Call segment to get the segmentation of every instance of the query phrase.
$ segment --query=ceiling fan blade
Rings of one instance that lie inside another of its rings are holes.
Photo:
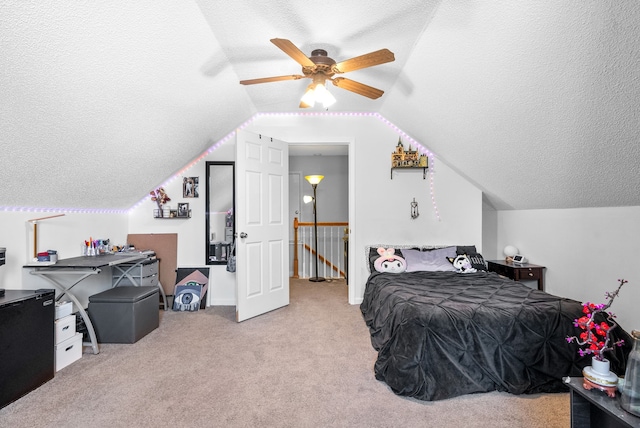
[[[355,93],[372,99],[376,99],[382,96],[385,91],[342,77],[338,77],[331,80],[335,86]]]
[[[290,41],[286,39],[281,39],[275,38],[270,40],[271,42],[283,51],[302,66],[305,67],[315,67],[315,63],[308,58],[301,50]]]
[[[395,57],[393,53],[387,49],[382,49],[377,51],[373,52],[337,63],[333,68],[333,71],[337,73],[343,73],[352,71],[377,65],[394,61]]]
[[[263,78],[244,80],[240,81],[239,83],[244,85],[248,85],[272,82],[290,80],[298,80],[302,78],[306,78],[306,76],[300,75],[286,75],[284,76],[279,76]]]

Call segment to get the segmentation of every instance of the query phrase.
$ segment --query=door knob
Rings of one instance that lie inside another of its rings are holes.
[[[247,233],[243,232],[240,233],[240,238],[246,238],[248,236]]]

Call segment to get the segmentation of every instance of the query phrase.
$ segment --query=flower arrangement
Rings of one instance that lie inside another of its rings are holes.
[[[151,200],[156,202],[159,210],[161,214],[162,212],[162,206],[166,203],[171,200],[168,196],[165,191],[162,187],[159,188],[154,190],[150,192],[151,198]]]
[[[586,347],[578,351],[581,357],[592,353],[594,359],[601,361],[605,361],[604,352],[614,349],[614,346],[622,346],[625,340],[619,340],[611,344],[610,332],[617,326],[614,313],[605,311],[610,307],[617,296],[621,288],[627,281],[623,279],[618,279],[619,287],[613,292],[605,292],[605,298],[609,301],[605,304],[596,304],[589,302],[583,304],[583,311],[584,315],[574,321],[574,326],[582,330],[579,337],[573,336],[565,338],[570,343],[575,342],[580,346]],[[596,317],[599,313],[605,316],[606,321],[597,322]]]

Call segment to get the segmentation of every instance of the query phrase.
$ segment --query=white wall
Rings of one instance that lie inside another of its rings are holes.
[[[618,284],[617,280],[623,278],[629,281],[622,289],[610,310],[617,315],[619,323],[628,331],[640,328],[640,316],[637,309],[640,302],[640,273],[637,260],[638,240],[640,236],[640,207],[603,208],[546,210],[498,211],[497,253],[492,256],[503,259],[502,250],[506,245],[514,245],[533,263],[547,267],[545,274],[547,292],[583,302],[588,301],[599,303],[605,302],[604,295],[606,291],[614,291]]]

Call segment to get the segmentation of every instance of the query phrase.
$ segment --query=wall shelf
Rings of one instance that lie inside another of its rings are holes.
[[[393,179],[393,171],[396,170],[422,170],[423,174],[423,179],[426,179],[426,175],[428,168],[429,167],[391,167],[391,179]]]
[[[153,211],[153,218],[158,219],[168,219],[172,220],[187,219],[191,218],[191,209],[185,214],[179,215],[178,210],[172,209],[164,209],[160,210],[155,208]]]

